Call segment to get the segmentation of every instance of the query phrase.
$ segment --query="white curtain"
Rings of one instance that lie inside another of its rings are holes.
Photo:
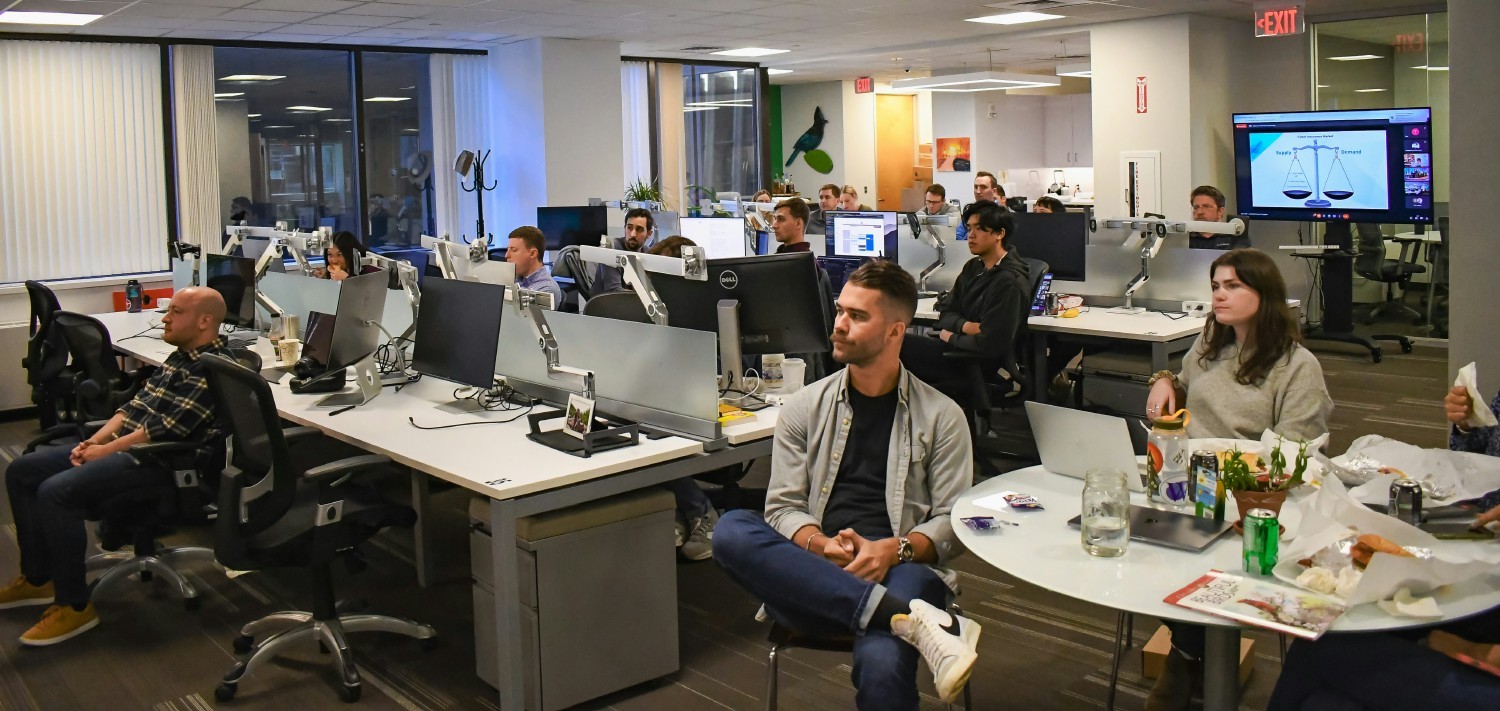
[[[436,236],[453,233],[457,215],[457,187],[452,169],[458,151],[454,136],[456,129],[455,120],[453,67],[455,56],[438,54],[430,57],[429,65],[431,94],[433,158],[433,172]]]
[[[474,193],[461,190],[460,183],[472,185],[472,179],[461,178],[453,169],[456,156],[465,149],[482,155],[484,149],[493,148],[493,140],[486,118],[488,107],[488,56],[433,54],[430,63],[432,93],[434,178],[438,236],[446,234],[457,240],[460,236],[473,238],[477,219],[477,210]],[[484,193],[487,230],[493,232],[498,222],[492,193]]]
[[[624,158],[624,170],[622,187],[640,179],[650,183],[655,177],[651,173],[649,102],[647,63],[642,61],[624,61],[621,68],[622,88],[622,115]]]
[[[160,50],[152,45],[0,40],[0,283],[162,271],[167,268],[166,236],[167,223]]]
[[[214,66],[214,47],[201,45],[172,45],[171,54],[176,153],[176,181],[179,236],[181,240],[188,243],[217,245],[222,228],[224,199],[220,194]]]

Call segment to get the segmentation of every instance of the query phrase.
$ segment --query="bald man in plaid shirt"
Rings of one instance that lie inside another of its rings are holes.
[[[20,638],[22,645],[45,646],[63,642],[98,625],[85,580],[86,536],[84,514],[93,505],[129,490],[157,484],[166,473],[140,465],[129,452],[131,445],[169,441],[206,441],[213,427],[212,402],[199,358],[205,354],[229,355],[226,344],[218,332],[227,308],[218,291],[195,286],[176,293],[162,322],[162,340],[177,347],[129,403],[122,407],[99,431],[70,449],[65,446],[43,447],[12,462],[6,471],[6,483],[21,554],[21,575],[0,591],[0,609],[47,605],[41,620]]]

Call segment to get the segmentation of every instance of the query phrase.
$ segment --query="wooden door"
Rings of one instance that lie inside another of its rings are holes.
[[[913,186],[916,161],[915,110],[915,97],[911,95],[876,95],[877,130],[876,141],[877,192],[875,208],[879,211],[900,211],[902,191]]]

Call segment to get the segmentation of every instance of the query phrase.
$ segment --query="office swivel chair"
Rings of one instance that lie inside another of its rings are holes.
[[[69,355],[60,330],[52,327],[55,313],[61,310],[57,297],[49,288],[40,282],[28,280],[25,284],[30,303],[29,332],[26,355],[22,359],[22,366],[27,372],[27,382],[31,389],[31,400],[38,408],[40,425],[44,430],[52,428],[71,416],[73,380],[74,372],[69,366]]]
[[[583,310],[584,315],[643,323],[652,323],[638,295],[633,290],[601,295],[588,299]]]
[[[279,612],[245,625],[234,645],[237,652],[250,653],[224,677],[214,694],[219,701],[230,701],[245,677],[292,645],[319,642],[332,653],[341,673],[340,698],[351,703],[361,696],[361,678],[345,637],[345,632],[384,631],[419,639],[427,646],[437,633],[429,626],[403,619],[373,614],[340,614],[336,606],[331,567],[334,559],[355,555],[357,546],[388,526],[412,526],[417,516],[411,508],[387,502],[357,477],[386,468],[391,460],[379,455],[362,455],[315,466],[294,459],[288,443],[318,434],[309,428],[282,429],[270,388],[258,372],[217,356],[203,356],[210,391],[234,446],[233,470],[220,477],[214,553],[221,564],[235,571],[290,567],[307,568],[312,588],[312,612]],[[288,623],[293,625],[256,642],[257,635]]]
[[[592,296],[593,267],[581,259],[579,246],[571,245],[560,250],[554,260],[554,275],[574,280],[571,286],[563,285],[564,296],[563,303],[557,310],[561,311],[577,312],[580,299],[587,300]]]
[[[59,311],[54,314],[53,327],[60,329],[75,371],[73,385],[79,422],[110,419],[116,410],[130,400],[149,371],[145,368],[126,372],[121,369],[107,329],[96,318],[67,311]]]
[[[1397,284],[1401,287],[1403,296],[1410,285],[1412,276],[1427,271],[1425,266],[1411,263],[1407,260],[1407,245],[1403,245],[1400,259],[1386,259],[1385,254],[1385,242],[1378,225],[1365,223],[1356,224],[1358,245],[1354,268],[1359,276],[1385,284],[1385,300],[1371,309],[1365,321],[1366,325],[1373,324],[1380,315],[1388,313],[1393,315],[1402,314],[1410,316],[1416,324],[1422,323],[1423,315],[1396,297],[1394,291]],[[1394,336],[1375,336],[1379,340],[1395,340]]]

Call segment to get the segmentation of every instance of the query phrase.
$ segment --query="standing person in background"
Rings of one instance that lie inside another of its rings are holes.
[[[370,197],[369,205],[370,233],[372,243],[377,244],[385,238],[389,230],[389,221],[391,216],[383,194],[375,194]]]

